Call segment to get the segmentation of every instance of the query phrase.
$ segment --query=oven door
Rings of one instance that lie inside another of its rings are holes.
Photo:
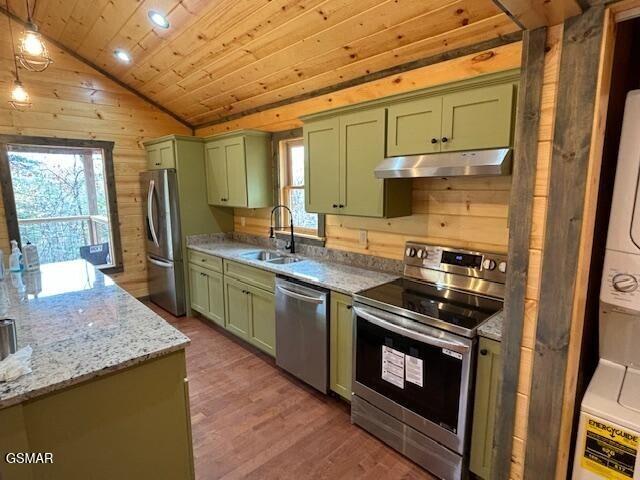
[[[401,316],[356,303],[353,307],[355,323],[353,386],[354,393],[383,411],[462,455],[466,449],[468,406],[471,384],[471,369],[474,353],[474,341],[414,321]]]

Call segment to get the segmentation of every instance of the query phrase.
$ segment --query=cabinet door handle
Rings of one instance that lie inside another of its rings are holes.
[[[482,349],[481,348],[480,353],[482,356],[486,356],[488,353],[487,349]]]
[[[202,272],[200,272],[201,277],[202,276],[206,276],[206,274]]]
[[[337,204],[333,204],[332,207],[334,208],[338,208],[338,205]]]
[[[438,143],[438,139],[436,138],[432,138],[431,141],[432,144],[434,144]]]
[[[344,205],[343,204],[339,204],[338,207],[340,208],[344,208]]]
[[[348,305],[345,307],[349,310],[351,310],[352,309],[352,305]]]
[[[443,143],[447,143],[449,139],[446,137],[442,137],[442,139],[441,139]]]

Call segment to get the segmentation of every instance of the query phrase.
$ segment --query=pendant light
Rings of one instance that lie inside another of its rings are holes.
[[[19,78],[19,69],[15,52],[13,37],[11,18],[7,15],[7,19],[9,24],[10,39],[14,62],[15,72],[15,78],[11,94],[11,100],[9,100],[9,104],[16,110],[24,110],[31,107],[31,101],[28,93],[22,84]],[[8,0],[5,1],[7,12],[9,12]]]
[[[42,72],[52,63],[52,59],[49,57],[47,49],[41,35],[38,31],[37,26],[33,23],[31,11],[28,0],[25,0],[28,19],[25,29],[19,43],[19,48],[18,59],[21,65],[27,70],[35,72]],[[34,11],[35,9],[35,0],[34,1]]]

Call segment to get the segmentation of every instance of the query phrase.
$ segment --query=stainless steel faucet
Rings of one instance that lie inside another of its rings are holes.
[[[285,248],[289,250],[293,255],[295,252],[295,243],[294,232],[293,215],[289,207],[285,205],[279,204],[274,207],[271,212],[270,223],[270,238],[275,238],[274,217],[273,219],[274,213],[278,208],[282,208],[286,209],[289,213],[290,217],[290,241]]]

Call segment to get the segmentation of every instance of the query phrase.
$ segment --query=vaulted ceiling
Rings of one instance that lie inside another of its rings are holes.
[[[136,0],[38,0],[35,4],[35,21],[44,34],[161,105],[192,125],[203,125],[345,82],[445,51],[493,39],[516,31],[520,28],[490,0]],[[172,26],[167,30],[153,27],[147,16],[150,9],[166,13]],[[9,8],[14,14],[26,19],[25,0],[9,0]],[[112,54],[118,47],[127,51],[133,56],[130,65],[120,63]]]

